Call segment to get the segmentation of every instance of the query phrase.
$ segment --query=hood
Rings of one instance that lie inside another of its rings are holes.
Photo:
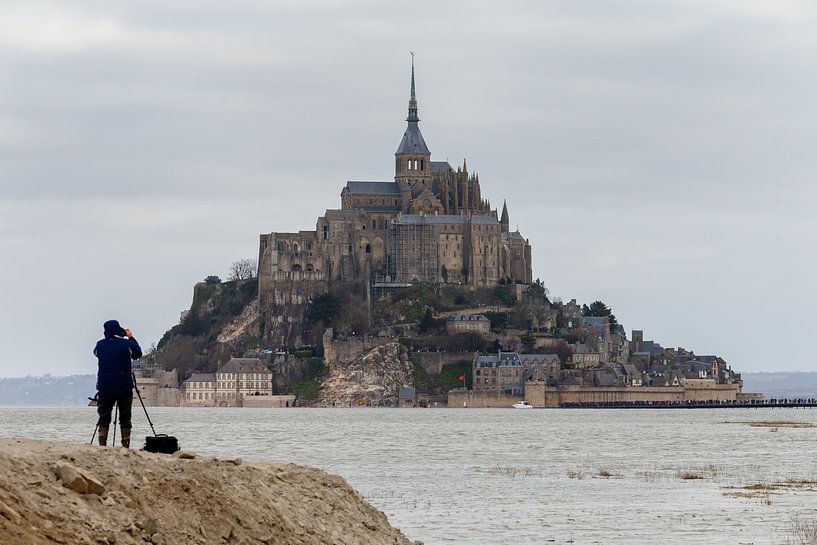
[[[125,336],[125,332],[117,320],[108,320],[103,325],[104,334],[106,337],[119,336]]]

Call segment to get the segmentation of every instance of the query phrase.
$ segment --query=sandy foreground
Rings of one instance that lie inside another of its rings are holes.
[[[414,545],[398,530],[390,526],[385,515],[364,501],[342,478],[305,466],[245,463],[239,459],[183,458],[124,449],[21,439],[0,439],[0,545],[71,544],[145,544],[166,545],[207,544],[307,544]]]

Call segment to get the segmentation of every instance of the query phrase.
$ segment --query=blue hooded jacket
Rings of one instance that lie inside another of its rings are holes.
[[[98,341],[93,352],[98,359],[98,375],[96,388],[99,394],[105,396],[116,396],[129,393],[133,387],[131,367],[131,361],[139,358],[143,355],[141,349],[135,338],[124,338],[125,332],[116,320],[110,320],[103,325],[105,337]]]

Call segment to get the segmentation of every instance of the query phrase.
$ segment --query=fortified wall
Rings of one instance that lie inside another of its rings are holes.
[[[736,401],[741,384],[718,384],[712,379],[688,379],[683,386],[655,387],[621,387],[547,386],[545,381],[529,381],[525,383],[525,399],[536,407],[557,407],[562,403],[659,402],[719,401]]]
[[[323,342],[324,360],[327,365],[343,359],[347,359],[371,350],[376,347],[395,342],[395,339],[387,337],[365,336],[353,336],[342,339],[333,339],[333,328],[328,328],[323,335]]]
[[[524,399],[535,407],[549,407],[554,408],[566,403],[623,403],[646,402],[735,401],[739,400],[741,385],[737,383],[729,384],[718,384],[712,379],[687,379],[683,386],[657,387],[624,387],[547,386],[545,381],[526,381],[523,396],[511,396],[489,392],[476,392],[461,390],[453,390],[449,392],[449,407],[507,408]]]
[[[140,370],[134,371],[136,379],[136,384],[142,397],[145,406],[152,407],[176,407],[180,406],[181,400],[181,393],[178,387],[178,375],[175,369],[171,371],[155,371],[150,378],[143,377]]]

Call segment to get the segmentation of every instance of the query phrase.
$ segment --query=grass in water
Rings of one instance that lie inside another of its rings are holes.
[[[747,424],[751,427],[764,428],[812,428],[817,427],[817,425],[808,422],[796,421],[785,421],[766,420],[762,421],[726,421],[725,424]]]

